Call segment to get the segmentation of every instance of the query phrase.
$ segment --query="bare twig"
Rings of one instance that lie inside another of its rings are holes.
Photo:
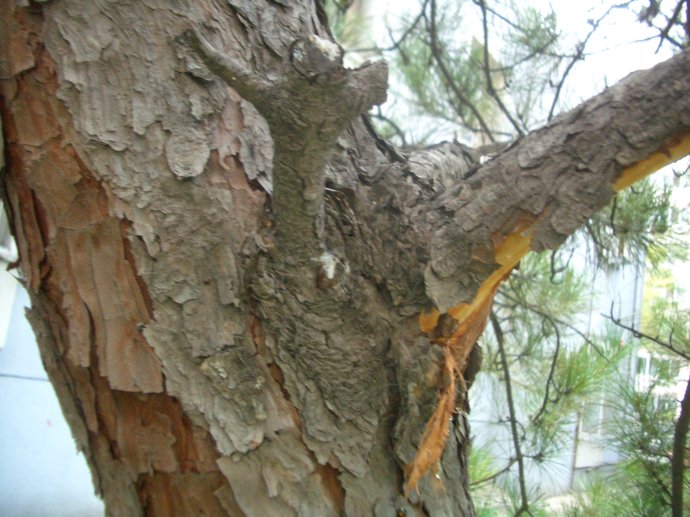
[[[667,24],[660,32],[660,40],[655,53],[658,53],[664,41],[666,40],[675,45],[683,49],[683,46],[670,37],[670,31],[675,23],[677,22],[684,3],[684,1],[680,0],[677,4],[672,15],[668,20]]]
[[[681,410],[675,426],[674,433],[673,452],[671,464],[672,484],[671,504],[673,517],[682,517],[683,513],[683,495],[685,464],[685,446],[689,425],[690,427],[690,378],[686,384],[686,390],[681,405]]]
[[[579,43],[576,49],[576,53],[566,68],[556,88],[556,90],[547,119],[549,121],[553,118],[554,114],[562,88],[564,84],[567,77],[576,63],[578,61],[582,59],[583,51],[584,53],[585,43]],[[586,41],[592,33],[591,31],[586,39]]]
[[[577,62],[583,59],[586,46],[590,39],[596,31],[603,20],[615,9],[624,8],[628,6],[631,2],[629,1],[611,6],[598,20],[591,22],[591,29],[584,39],[576,47],[576,52],[567,66],[556,88],[556,89],[547,120],[551,120],[552,119],[564,84],[568,76]]]
[[[347,52],[352,53],[375,52],[386,52],[399,49],[403,42],[406,40],[422,19],[426,10],[429,0],[424,0],[421,8],[418,14],[400,37],[396,40],[392,37],[392,33],[389,28],[388,33],[392,42],[390,46],[382,48],[380,47],[374,47],[354,49],[347,50]]]
[[[489,35],[486,4],[484,0],[475,0],[475,3],[478,4],[482,12],[483,36],[484,41],[483,50],[483,66],[485,78],[489,95],[493,98],[501,112],[505,115],[520,137],[524,136],[524,132],[522,128],[506,107],[495,88],[490,70],[489,43]]]
[[[574,254],[574,250],[571,250],[570,255],[564,265],[560,266],[560,267],[556,265],[556,258],[558,255],[559,248],[551,252],[550,257],[550,280],[552,284],[559,284],[563,282],[556,280],[557,275],[565,271],[569,268],[570,262]]]
[[[554,351],[548,376],[546,381],[544,397],[540,408],[534,417],[531,419],[533,423],[537,423],[544,413],[549,401],[549,393],[551,385],[552,385],[559,354],[561,347],[561,340],[560,331],[558,327],[550,318],[546,317],[545,320],[549,321],[556,334],[556,347]]]
[[[518,479],[521,501],[521,505],[514,515],[518,516],[524,513],[529,513],[529,506],[525,475],[524,460],[521,449],[520,438],[517,427],[517,416],[514,403],[510,376],[510,372],[504,345],[504,335],[497,317],[492,310],[489,316],[497,343],[504,376],[506,395],[510,417],[510,424],[516,461],[518,465]]]
[[[642,338],[655,343],[683,358],[690,361],[690,354],[677,348],[673,343],[672,336],[672,332],[669,336],[669,340],[664,340],[656,336],[652,336],[637,329],[633,326],[627,325],[622,322],[620,318],[616,318],[613,314],[613,304],[612,302],[609,315],[602,314],[605,318],[609,319],[617,326],[631,332],[633,336],[639,339]]]
[[[424,18],[427,19],[430,38],[430,47],[432,55],[440,70],[447,85],[452,91],[456,98],[469,109],[477,120],[486,136],[494,143],[496,140],[492,132],[484,120],[477,108],[463,93],[455,82],[447,67],[437,40],[436,19],[436,0],[430,0],[431,13],[429,18],[423,13]]]

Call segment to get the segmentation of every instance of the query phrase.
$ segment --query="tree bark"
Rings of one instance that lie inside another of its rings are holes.
[[[448,392],[448,346],[462,349],[449,376],[462,375],[465,358],[483,326],[495,287],[526,251],[556,246],[614,194],[615,190],[690,150],[690,55],[683,54],[649,72],[636,75],[522,140],[482,167],[472,151],[449,143],[399,158],[358,116],[385,91],[381,64],[352,71],[343,69],[314,2],[85,2],[64,0],[18,7],[6,0],[1,11],[1,108],[5,146],[4,197],[20,252],[19,265],[33,304],[30,313],[43,359],[79,447],[84,451],[109,515],[473,515],[467,470],[469,433],[464,412],[453,412],[439,465],[405,493],[405,482],[441,393]],[[450,334],[438,339],[442,312],[456,320]]]

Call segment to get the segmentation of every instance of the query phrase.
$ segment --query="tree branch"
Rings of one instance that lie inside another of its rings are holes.
[[[271,83],[245,69],[244,64],[230,56],[219,51],[206,40],[196,28],[183,33],[182,39],[188,43],[202,59],[211,72],[233,88],[244,98],[258,107],[271,88]]]
[[[483,35],[484,42],[483,49],[483,58],[484,62],[483,66],[488,93],[494,100],[501,111],[511,123],[519,137],[524,136],[524,132],[520,124],[516,121],[499,96],[494,86],[492,76],[491,78],[489,51],[489,35],[486,4],[484,0],[474,0],[480,6],[482,13]]]
[[[687,438],[688,429],[690,425],[690,378],[686,384],[686,390],[682,401],[680,414],[676,423],[674,432],[673,453],[671,465],[672,477],[672,494],[671,501],[673,517],[682,517],[683,513],[684,478],[685,470],[685,445]]]
[[[518,516],[529,511],[528,497],[525,480],[524,459],[521,450],[520,439],[517,427],[517,416],[513,399],[511,379],[504,344],[503,332],[495,314],[492,311],[489,316],[496,339],[500,357],[500,360],[504,375],[506,396],[509,410],[511,431],[515,456],[518,466],[518,478],[521,501],[521,505],[514,515]]]
[[[367,62],[355,70],[343,67],[342,50],[337,44],[314,35],[294,41],[284,59],[284,73],[279,81],[273,82],[249,73],[234,59],[218,51],[197,31],[188,31],[183,37],[198,54],[211,71],[253,104],[267,120],[274,142],[273,179],[273,209],[279,249],[301,262],[311,262],[323,252],[324,188],[324,169],[339,134],[354,118],[374,105],[383,103],[386,99],[387,81],[387,66],[384,61]]]
[[[463,104],[468,107],[477,120],[486,136],[493,142],[496,141],[491,130],[476,107],[463,93],[455,82],[446,64],[437,40],[436,17],[436,4],[435,0],[430,0],[430,12],[429,23],[430,47],[432,55],[438,66],[447,85],[452,91],[455,97]]]
[[[439,310],[444,311],[463,303],[474,303],[473,299],[481,287],[486,294],[509,273],[528,250],[555,249],[592,215],[606,205],[615,193],[690,152],[690,53],[686,51],[649,70],[634,74],[573,110],[554,119],[550,125],[519,140],[499,156],[485,164],[473,175],[437,197],[424,215],[434,233],[428,245],[429,259],[425,272],[426,292]]]
[[[681,11],[684,4],[684,0],[679,0],[677,3],[672,15],[668,20],[667,25],[661,30],[659,35],[660,39],[659,43],[655,52],[658,53],[662,46],[664,41],[667,40],[677,47],[682,48],[683,46],[670,37],[670,31],[673,26],[678,20]]]
[[[673,343],[672,339],[672,335],[669,335],[669,339],[665,341],[656,336],[652,336],[641,331],[632,326],[627,325],[622,322],[620,318],[616,318],[613,314],[613,304],[612,302],[609,315],[603,314],[601,315],[613,322],[617,326],[631,332],[633,336],[639,339],[642,338],[655,343],[675,354],[689,361],[690,361],[690,354],[677,348]]]

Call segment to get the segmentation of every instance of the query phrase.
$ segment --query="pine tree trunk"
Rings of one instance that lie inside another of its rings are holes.
[[[689,59],[685,55],[643,80],[642,75],[536,133],[481,169],[471,151],[449,144],[402,157],[375,136],[360,114],[385,95],[385,67],[379,64],[344,72],[328,43],[329,35],[313,1],[83,2],[64,0],[19,7],[7,0],[1,10],[1,103],[5,148],[4,196],[20,252],[20,268],[33,305],[30,314],[43,359],[78,445],[85,453],[109,515],[355,515],[473,515],[467,468],[469,436],[465,412],[451,408],[441,461],[405,490],[426,426],[442,400],[451,403],[462,362],[482,328],[493,290],[526,250],[557,246],[649,158],[686,153],[690,108]],[[645,100],[642,112],[629,116],[628,95]],[[445,334],[438,314],[449,311],[452,328]],[[465,383],[457,381],[461,405]]]

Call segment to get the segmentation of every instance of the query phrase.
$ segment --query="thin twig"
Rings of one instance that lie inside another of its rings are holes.
[[[639,339],[642,338],[653,342],[661,346],[683,358],[690,361],[690,354],[677,348],[673,343],[672,338],[672,332],[669,336],[669,339],[666,341],[658,337],[652,336],[641,331],[632,326],[627,325],[622,322],[620,318],[616,318],[613,314],[613,309],[614,305],[612,301],[609,315],[602,314],[605,318],[609,319],[617,326],[632,333],[633,336]]]
[[[395,134],[400,138],[401,142],[400,144],[403,148],[407,146],[407,143],[404,132],[396,122],[382,113],[380,106],[377,106],[377,113],[371,113],[371,117],[384,122],[390,126],[394,131]]]
[[[672,517],[682,517],[683,513],[683,495],[685,464],[685,445],[690,423],[690,378],[686,385],[686,390],[681,405],[680,413],[674,429],[674,434],[673,451],[671,464],[672,484],[672,495],[671,499],[672,511]]]
[[[489,43],[489,36],[486,6],[484,0],[475,0],[475,3],[478,4],[482,12],[483,36],[484,41],[483,48],[483,56],[484,62],[483,66],[485,78],[489,95],[493,98],[501,112],[502,112],[513,126],[517,133],[520,137],[524,136],[524,132],[518,123],[511,114],[504,104],[494,86],[490,70]]]
[[[561,325],[573,331],[577,334],[603,358],[608,361],[608,357],[603,352],[586,334],[571,324],[561,319],[549,314],[543,310],[522,300],[520,300],[500,290],[500,295],[515,303],[520,305],[529,310],[543,317],[548,318]]]
[[[437,41],[436,22],[436,0],[430,0],[431,13],[428,25],[430,40],[430,47],[432,55],[438,66],[443,76],[446,83],[450,87],[457,99],[467,106],[475,117],[486,135],[492,142],[497,141],[475,105],[467,99],[453,79],[447,67],[443,58]],[[425,13],[423,13],[425,20],[427,19]]]
[[[429,0],[424,0],[420,12],[415,18],[409,26],[396,41],[392,36],[392,32],[388,29],[388,33],[392,43],[389,47],[375,47],[355,49],[351,49],[346,52],[352,53],[375,52],[386,52],[399,49],[400,45],[403,43],[416,27],[424,15]]]
[[[493,474],[476,481],[470,483],[470,486],[478,486],[487,482],[492,481],[501,475],[510,470],[511,466],[515,464],[517,460],[514,458],[510,458],[510,459],[506,466]]]
[[[561,337],[559,327],[549,318],[545,316],[545,320],[549,321],[556,334],[556,347],[552,359],[549,373],[546,381],[545,392],[543,400],[540,409],[532,419],[532,422],[536,424],[542,416],[546,409],[549,399],[549,393],[551,385],[552,385],[559,354],[561,347]]]
[[[575,251],[571,249],[570,255],[565,263],[561,266],[556,266],[556,259],[558,255],[559,249],[556,249],[551,252],[550,257],[550,283],[557,285],[562,283],[562,281],[557,281],[556,279],[557,275],[567,270],[569,267]]]
[[[681,45],[671,38],[669,34],[672,27],[677,21],[684,3],[683,0],[680,0],[677,4],[672,15],[668,20],[667,24],[664,29],[660,31],[660,40],[657,48],[655,53],[658,53],[664,41],[667,40],[673,44],[682,47]]]
[[[517,416],[513,399],[512,388],[508,363],[504,345],[504,335],[497,317],[493,311],[489,315],[497,344],[504,376],[506,396],[507,400],[510,417],[510,424],[515,456],[518,466],[518,479],[521,501],[521,505],[515,513],[516,517],[526,512],[529,512],[529,504],[525,476],[524,459],[521,451],[520,438],[517,427]]]
[[[539,55],[546,55],[545,50],[554,43],[557,38],[557,35],[552,35],[551,39],[538,48],[535,49],[525,56],[512,63],[508,65],[502,65],[498,67],[494,68],[490,68],[490,72],[497,72],[501,73],[512,70],[514,68],[534,58]],[[559,55],[558,57],[565,57]]]
[[[582,42],[577,45],[575,54],[566,68],[557,86],[547,120],[550,121],[553,117],[564,83],[577,61],[582,60],[584,56],[584,51],[587,44],[598,28],[601,22],[615,9],[627,7],[631,2],[630,1],[611,6],[598,20],[591,22],[592,29],[591,29]]]
[[[515,29],[524,32],[524,28],[515,22],[514,22],[494,9],[486,5],[486,9],[494,15]]]

